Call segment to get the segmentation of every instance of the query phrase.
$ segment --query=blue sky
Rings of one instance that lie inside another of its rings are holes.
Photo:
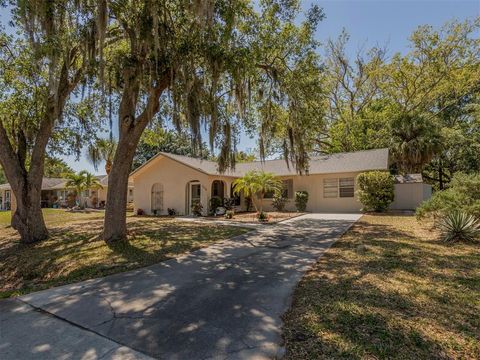
[[[319,41],[324,42],[330,38],[336,38],[341,32],[344,27],[350,35],[348,50],[352,54],[361,47],[382,46],[386,45],[391,55],[397,52],[408,52],[408,37],[419,25],[428,24],[438,27],[450,20],[455,19],[461,20],[480,16],[480,0],[380,0],[330,0],[328,1],[304,1],[302,6],[307,10],[311,4],[317,4],[323,7],[326,17],[319,25],[316,36]],[[71,167],[77,170],[85,169],[95,172],[92,166],[83,158],[77,161],[72,157],[65,158]],[[243,135],[239,148],[242,150],[255,147],[256,141]],[[1,24],[4,24],[9,17],[5,9],[0,9]]]

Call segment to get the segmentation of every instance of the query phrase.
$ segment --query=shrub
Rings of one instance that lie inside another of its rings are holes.
[[[168,208],[167,211],[169,216],[173,216],[177,215],[177,211],[173,208]]]
[[[454,211],[459,210],[480,219],[480,174],[472,174],[468,175],[463,173],[456,173],[453,178],[448,189],[435,192],[431,198],[420,205],[417,209],[416,214],[418,218],[430,216],[437,217]]]
[[[297,211],[302,212],[303,212],[307,209],[306,208],[308,201],[309,195],[307,191],[298,191],[296,192],[295,193],[295,204]]]
[[[202,216],[203,206],[200,201],[195,201],[192,205],[192,213],[197,216]]]
[[[210,207],[210,213],[214,215],[218,207],[221,207],[223,204],[223,202],[221,198],[217,196],[215,196],[210,199],[209,209]]]
[[[256,216],[259,221],[262,222],[268,222],[269,218],[266,212],[260,211],[262,212],[258,212]]]
[[[357,178],[359,190],[357,192],[360,201],[363,205],[363,210],[368,211],[376,211],[378,212],[385,211],[394,200],[394,177],[387,172],[381,171],[372,171],[359,174],[358,178]]]
[[[441,232],[446,242],[467,241],[473,241],[480,236],[480,221],[473,216],[462,211],[454,210],[443,215],[438,223]]]
[[[224,216],[226,220],[227,219],[232,219],[234,216],[234,211],[232,210],[227,210]]]
[[[136,212],[138,216],[140,216],[145,215],[145,214],[144,210],[139,208],[138,210],[137,208],[137,212]]]
[[[288,199],[281,194],[275,194],[273,198],[272,205],[276,210],[280,212],[284,211],[287,200]]]

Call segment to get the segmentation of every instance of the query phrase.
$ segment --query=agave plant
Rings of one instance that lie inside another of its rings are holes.
[[[467,241],[473,241],[480,236],[480,220],[469,214],[461,211],[451,211],[444,215],[440,220],[438,224],[446,242]]]

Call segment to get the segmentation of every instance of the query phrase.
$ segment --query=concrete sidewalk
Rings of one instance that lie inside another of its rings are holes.
[[[57,359],[145,359],[149,357],[164,359],[260,359],[280,357],[283,353],[281,342],[282,315],[288,308],[293,290],[304,273],[340,235],[361,216],[356,214],[309,214],[289,220],[280,224],[259,229],[237,238],[224,241],[186,255],[149,267],[23,296],[18,300],[0,301],[1,313],[0,358],[5,359]]]

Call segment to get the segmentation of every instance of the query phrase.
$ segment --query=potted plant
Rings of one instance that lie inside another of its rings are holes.
[[[192,207],[191,207],[193,215],[198,216],[202,216],[203,208],[203,206],[200,201],[195,201],[192,205]]]

